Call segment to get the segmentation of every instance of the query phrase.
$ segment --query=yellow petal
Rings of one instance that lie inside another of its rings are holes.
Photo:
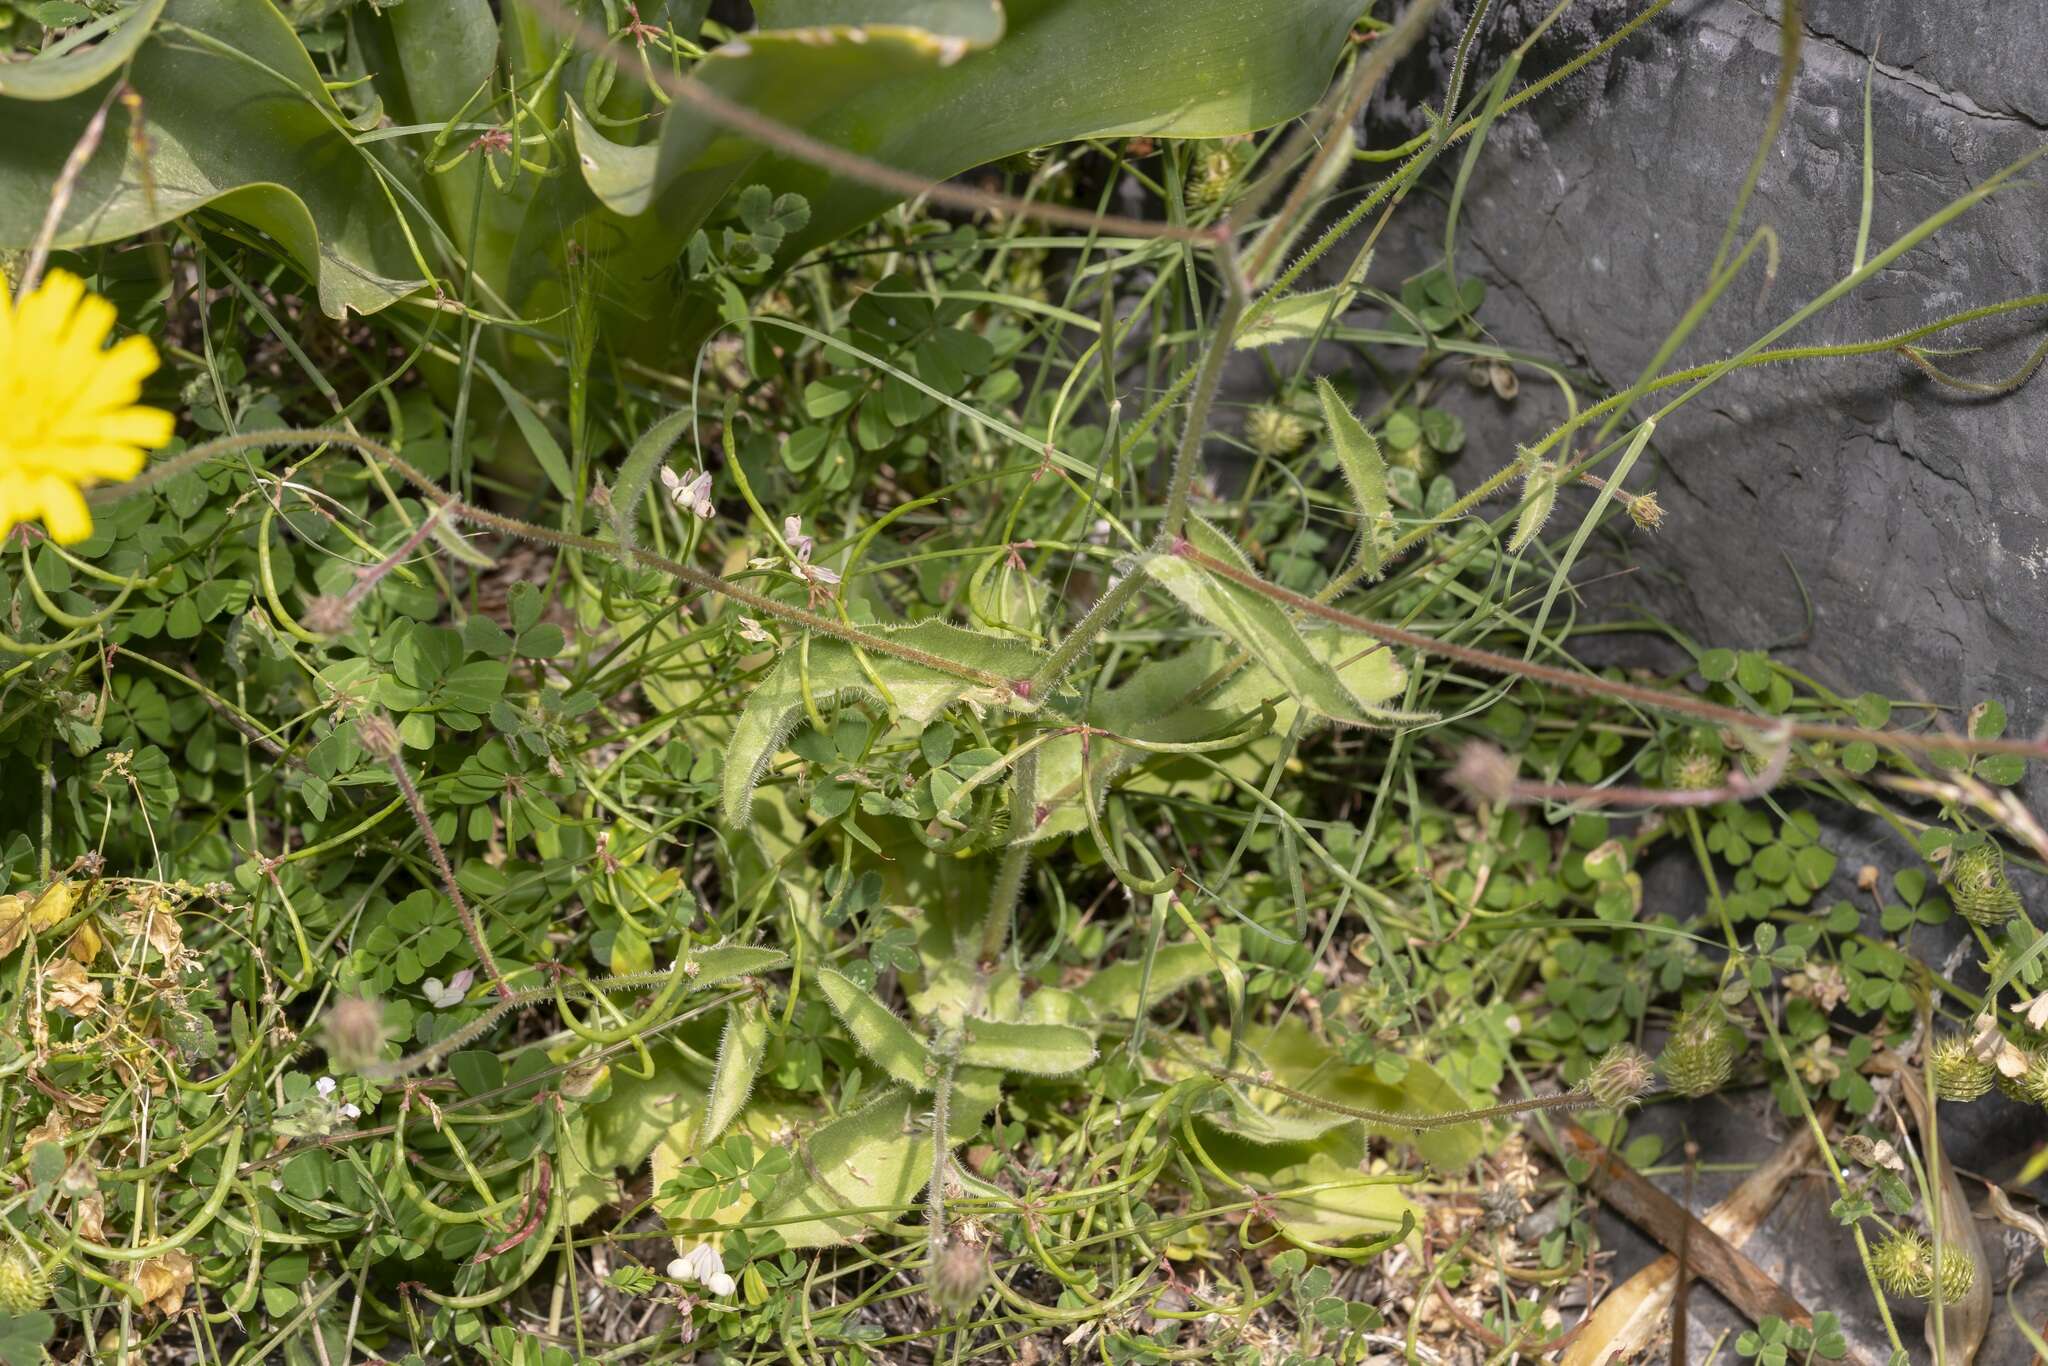
[[[62,270],[51,270],[37,289],[18,303],[16,320],[16,346],[45,351],[55,345],[71,315],[85,294],[84,282],[78,277]]]
[[[114,306],[101,296],[88,294],[79,301],[72,315],[54,342],[54,349],[67,353],[81,352],[91,354],[101,350],[117,316]]]
[[[69,478],[80,484],[102,481],[123,481],[134,477],[144,465],[146,457],[134,442],[96,426],[88,439],[91,444],[74,445],[65,450],[62,459]]]
[[[52,539],[62,545],[75,544],[88,538],[92,530],[92,520],[87,505],[75,485],[57,476],[43,476],[37,483],[42,520]]]

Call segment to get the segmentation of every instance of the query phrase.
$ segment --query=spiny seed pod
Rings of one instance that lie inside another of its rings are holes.
[[[1402,449],[1383,443],[1383,455],[1388,465],[1412,470],[1420,481],[1426,485],[1439,471],[1440,462],[1434,450],[1426,442]]]
[[[1987,842],[1972,847],[1955,856],[1950,866],[1948,888],[1950,899],[1964,918],[1979,926],[1994,927],[2009,919],[2021,909],[2021,899],[2006,877],[2003,851],[1995,844]]]
[[[1718,1001],[1709,997],[1684,1012],[1677,1021],[1658,1062],[1673,1091],[1694,1099],[1711,1093],[1725,1084],[1731,1075],[1736,1052],[1731,1039],[1727,1018]]]
[[[977,1303],[988,1282],[989,1258],[984,1246],[959,1237],[950,1237],[937,1251],[933,1260],[926,1289],[932,1303],[943,1313],[953,1317],[966,1312]]]
[[[1936,1094],[1943,1099],[1953,1101],[1968,1101],[1976,1099],[1990,1090],[1998,1074],[1994,1063],[1976,1054],[1966,1036],[1950,1035],[1937,1041],[1929,1052],[1928,1063]]]
[[[1189,206],[1198,208],[1221,202],[1227,195],[1240,164],[1240,154],[1234,145],[1218,145],[1196,157],[1189,169],[1185,193]]]
[[[1725,760],[1713,747],[1694,733],[1689,733],[1679,744],[1667,751],[1665,762],[1665,778],[1668,786],[1677,790],[1702,791],[1721,786],[1726,770]]]
[[[1952,1246],[1944,1247],[1937,1262],[1932,1244],[1917,1232],[1897,1231],[1886,1236],[1873,1250],[1872,1263],[1881,1283],[1892,1293],[1926,1299],[1934,1296],[1937,1274],[1944,1303],[1954,1303],[1967,1294],[1974,1284],[1975,1263],[1962,1249]]]
[[[1654,1068],[1648,1057],[1631,1045],[1624,1044],[1609,1050],[1596,1064],[1584,1083],[1585,1088],[1602,1106],[1618,1109],[1635,1102],[1654,1085]]]
[[[2035,1104],[2048,1105],[2048,1053],[2031,1049],[2026,1051],[2026,1065],[2024,1070],[2014,1077],[1994,1068],[1994,1080],[1999,1090],[2009,1098],[2023,1104]]]
[[[10,1246],[0,1256],[0,1312],[10,1315],[27,1315],[40,1309],[48,1302],[51,1288],[48,1274],[36,1257],[26,1249],[18,1246]]]
[[[1268,404],[1254,408],[1246,416],[1243,431],[1244,440],[1253,453],[1263,457],[1276,458],[1290,454],[1300,448],[1310,434],[1307,423],[1299,416],[1284,408]]]

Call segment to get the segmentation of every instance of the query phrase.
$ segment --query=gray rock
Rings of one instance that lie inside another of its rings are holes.
[[[1781,656],[1835,687],[1965,706],[1987,696],[2006,702],[2017,734],[2048,722],[2048,377],[1996,400],[1961,395],[1930,382],[1894,352],[1852,360],[1795,362],[1728,378],[1665,421],[1636,483],[1656,486],[1670,514],[1661,533],[1629,537],[1630,594],[1709,643],[1754,648],[1805,637]],[[1678,3],[1612,54],[1497,128],[1474,175],[1460,229],[1461,269],[1480,272],[1493,288],[1481,318],[1503,343],[1570,358],[1610,387],[1626,386],[1700,291],[1764,123],[1780,60],[1775,11],[1734,0]],[[2048,30],[2037,7],[1994,0],[1823,0],[1813,5],[1792,102],[1743,224],[1742,237],[1767,223],[1777,234],[1781,264],[1768,282],[1759,255],[1675,359],[1681,364],[1718,360],[1752,340],[1850,270],[1859,216],[1865,52],[1883,35],[1872,91],[1876,183],[1872,251],[2039,143],[2048,124]],[[2041,291],[2048,272],[2040,185],[2009,187],[1785,340],[1785,345],[1882,337],[1965,308]],[[1473,439],[1457,476],[1469,485],[1563,412],[1554,395],[1528,377],[1513,409],[1461,395]],[[2048,308],[1979,323],[1931,343],[1985,348],[1941,362],[1953,372],[1984,380],[2009,375],[2041,336]],[[1548,71],[1641,8],[1637,3],[1580,3],[1524,66]],[[1504,51],[1549,4],[1525,0],[1502,13],[1488,51]],[[1814,602],[1807,638],[1800,583]]]

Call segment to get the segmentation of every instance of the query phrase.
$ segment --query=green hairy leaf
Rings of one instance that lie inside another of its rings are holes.
[[[1418,719],[1379,706],[1394,690],[1380,691],[1367,682],[1363,694],[1337,672],[1326,652],[1315,649],[1281,606],[1252,589],[1211,572],[1170,552],[1147,555],[1141,562],[1145,572],[1193,612],[1247,652],[1294,698],[1317,716],[1344,723],[1369,725]],[[1203,519],[1191,517],[1186,535],[1196,550],[1250,573],[1255,573],[1246,555],[1225,535]],[[1401,678],[1397,664],[1381,675],[1389,682]]]
[[[834,969],[820,969],[819,982],[832,1007],[862,1049],[890,1078],[921,1091],[931,1090],[939,1071],[927,1048],[898,1017],[868,991]]]
[[[746,1000],[729,1007],[707,1101],[704,1120],[696,1141],[702,1147],[716,1141],[742,1110],[751,1092],[765,1052],[769,1034],[767,1013],[759,1001]]]
[[[1529,544],[1541,531],[1554,508],[1559,491],[1558,468],[1549,461],[1537,461],[1530,465],[1525,473],[1522,503],[1516,526],[1507,547],[1510,552],[1518,552]]]
[[[1043,1076],[1061,1076],[1082,1070],[1096,1058],[1094,1040],[1085,1031],[1068,1025],[1011,1023],[974,1019],[963,1024],[959,1058],[964,1065]]]
[[[1336,457],[1360,514],[1359,560],[1369,575],[1377,577],[1384,561],[1384,546],[1392,539],[1392,508],[1387,489],[1387,471],[1377,442],[1325,378],[1318,382],[1318,394]]]

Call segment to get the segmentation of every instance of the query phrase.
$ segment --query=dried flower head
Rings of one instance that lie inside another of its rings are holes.
[[[1602,1106],[1618,1109],[1633,1103],[1650,1090],[1655,1080],[1653,1065],[1647,1056],[1631,1045],[1624,1044],[1611,1049],[1602,1056],[1584,1082],[1584,1087]]]
[[[355,717],[356,738],[363,748],[377,758],[388,761],[400,753],[400,738],[393,723],[380,712],[367,712]]]
[[[352,622],[354,606],[346,597],[338,595],[320,595],[309,600],[301,614],[301,621],[309,629],[322,635],[337,635],[346,631]]]
[[[380,1001],[367,997],[344,997],[329,1010],[322,1023],[322,1042],[332,1065],[339,1072],[358,1072],[379,1060],[383,1048],[390,1036],[384,1021],[384,1009]]]
[[[975,1305],[988,1283],[990,1262],[986,1246],[960,1238],[950,1238],[934,1253],[926,1288],[934,1306],[949,1317],[963,1314]]]
[[[1513,799],[1518,769],[1517,761],[1501,749],[1483,741],[1473,740],[1464,745],[1449,775],[1451,783],[1472,798],[1504,805]]]

